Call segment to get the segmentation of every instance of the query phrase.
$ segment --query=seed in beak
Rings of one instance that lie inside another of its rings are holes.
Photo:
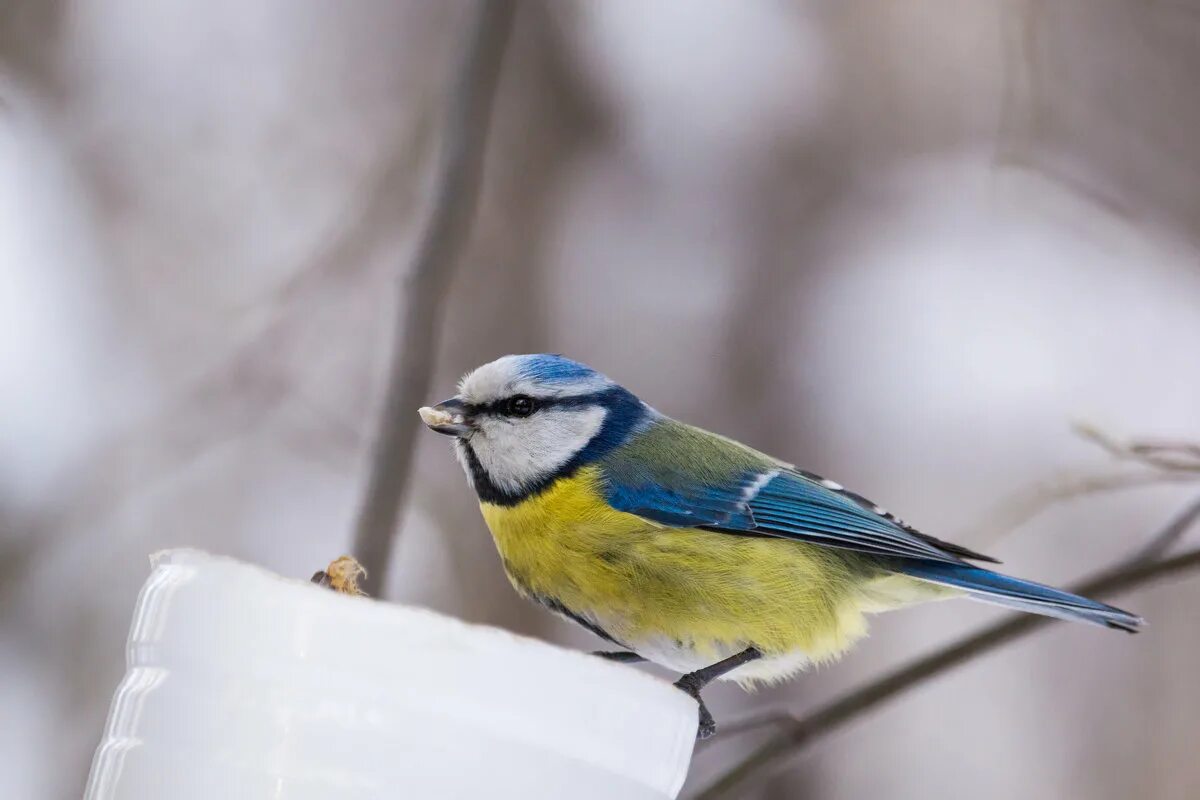
[[[423,422],[433,431],[447,435],[458,436],[464,436],[474,430],[462,414],[449,411],[440,407],[421,407],[418,412]]]

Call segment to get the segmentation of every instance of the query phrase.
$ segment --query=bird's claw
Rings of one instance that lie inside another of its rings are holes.
[[[714,718],[701,697],[699,689],[684,677],[673,685],[697,701],[698,707],[698,715],[697,740],[704,740],[710,738],[716,733],[717,727]]]
[[[713,717],[702,700],[698,700],[699,714],[696,740],[705,740],[715,735],[717,728],[715,721]]]

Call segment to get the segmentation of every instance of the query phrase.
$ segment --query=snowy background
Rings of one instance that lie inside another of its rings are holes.
[[[1200,2],[823,0],[533,2],[523,2],[504,65],[479,219],[451,289],[432,398],[448,396],[459,373],[506,352],[559,351],[600,368],[667,413],[721,431],[849,485],[935,535],[973,545],[969,533],[1004,498],[1038,480],[1110,463],[1068,429],[1079,418],[1122,434],[1200,439],[1200,91]],[[383,383],[396,292],[428,196],[440,107],[469,6],[461,2],[3,0],[0,5],[0,768],[7,798],[78,798],[122,664],[128,617],[152,550],[199,546],[304,577],[348,548]],[[823,742],[762,785],[757,798],[1194,798],[1200,794],[1199,579],[1121,597],[1152,623],[1138,638],[1063,625],[935,682]],[[446,441],[425,435],[386,596],[588,649],[595,641],[514,596]],[[1020,575],[1064,584],[1126,554],[1196,492],[1175,484],[1062,504],[989,548]],[[996,615],[962,602],[878,618],[871,639],[839,664],[751,696],[723,686],[708,701],[720,721],[766,706],[802,710]],[[694,760],[699,786],[756,738],[719,739]]]

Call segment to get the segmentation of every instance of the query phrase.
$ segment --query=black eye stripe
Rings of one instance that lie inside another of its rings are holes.
[[[535,403],[537,410],[561,408],[579,408],[603,404],[605,393],[598,392],[584,395],[561,397],[543,397],[529,396]],[[511,416],[506,409],[513,396],[507,396],[482,404],[471,404],[468,409],[473,415],[490,414],[501,416]]]

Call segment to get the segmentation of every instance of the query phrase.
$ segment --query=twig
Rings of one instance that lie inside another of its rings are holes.
[[[804,718],[786,721],[786,727],[726,772],[712,785],[697,796],[695,800],[712,800],[731,796],[748,781],[815,740],[912,687],[1054,622],[1052,618],[1022,614],[1016,615],[922,658],[838,699]],[[1115,567],[1071,588],[1072,592],[1087,596],[1104,597],[1200,566],[1200,548],[1162,561],[1146,562],[1144,555],[1149,546]],[[1170,546],[1188,526],[1179,524],[1185,518],[1194,521],[1200,513],[1184,513],[1151,540],[1151,544]],[[775,712],[739,723],[736,730],[743,731],[755,727],[783,722]]]
[[[1200,518],[1200,498],[1196,499],[1179,513],[1156,535],[1131,557],[1130,562],[1135,564],[1150,563],[1164,556],[1170,549]]]
[[[1183,441],[1135,440],[1123,443],[1091,424],[1077,422],[1072,425],[1073,432],[1085,440],[1096,445],[1118,460],[1137,463],[1144,471],[1065,476],[1054,481],[1029,487],[1004,501],[982,524],[966,537],[976,549],[984,549],[1058,503],[1087,495],[1154,485],[1200,482],[1200,444]]]
[[[392,359],[383,411],[366,489],[356,524],[354,550],[369,575],[367,591],[376,597],[385,585],[397,520],[411,464],[417,426],[415,409],[426,401],[432,375],[443,299],[456,261],[474,217],[481,180],[484,149],[502,58],[514,17],[515,0],[479,0],[448,103],[443,142],[430,214],[418,245],[410,273],[400,287],[399,310],[392,345]]]
[[[1138,440],[1122,443],[1093,425],[1085,423],[1077,423],[1072,427],[1078,435],[1097,445],[1116,458],[1136,462],[1156,469],[1187,472],[1200,472],[1200,445],[1189,442],[1177,442]]]
[[[968,533],[964,538],[974,549],[985,549],[1040,514],[1059,503],[1093,494],[1159,485],[1200,483],[1200,474],[1187,472],[1143,471],[1144,472],[1101,473],[1086,475],[1065,476],[1057,480],[1032,486],[1005,500],[987,518],[986,522]]]

